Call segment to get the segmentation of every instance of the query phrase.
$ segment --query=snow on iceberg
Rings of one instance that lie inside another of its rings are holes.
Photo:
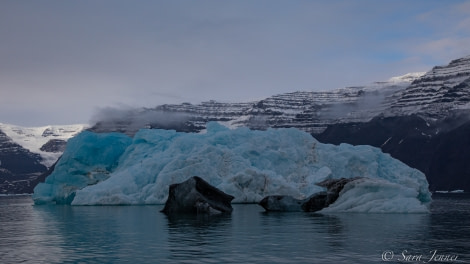
[[[425,176],[420,171],[411,168],[387,154],[382,153],[380,149],[368,146],[352,146],[344,143],[338,146],[318,143],[311,135],[294,128],[272,129],[265,131],[255,131],[245,128],[229,129],[217,123],[209,123],[205,134],[185,133],[167,130],[141,129],[134,137],[132,141],[126,136],[118,134],[96,134],[85,132],[74,138],[68,146],[55,171],[47,178],[46,182],[37,186],[33,197],[37,203],[52,201],[60,203],[69,202],[74,205],[135,204],[164,204],[168,195],[168,188],[170,184],[182,182],[192,176],[199,176],[210,184],[235,197],[234,203],[255,203],[269,195],[290,195],[301,199],[324,189],[314,183],[330,178],[349,178],[358,176],[372,178],[351,188],[345,188],[337,202],[327,210],[331,212],[343,211],[362,212],[426,212],[431,196]],[[90,175],[100,175],[100,180],[90,181]],[[88,157],[77,163],[77,157]],[[75,144],[89,147],[77,148]]]

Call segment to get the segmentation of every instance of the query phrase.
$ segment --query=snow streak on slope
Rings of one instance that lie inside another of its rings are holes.
[[[213,100],[194,105],[189,103],[160,105],[152,109],[141,109],[138,115],[124,113],[112,118],[107,118],[103,114],[103,120],[99,120],[92,130],[96,132],[110,132],[115,131],[133,135],[136,131],[131,124],[136,123],[143,124],[140,128],[146,127],[155,128],[167,128],[157,119],[142,120],[142,116],[174,115],[178,114],[186,117],[182,122],[173,128],[183,131],[199,131],[204,129],[207,122],[212,121],[218,121],[231,128],[240,127],[247,127],[255,129],[294,127],[310,133],[320,133],[329,125],[338,123],[355,122],[365,122],[382,113],[392,105],[397,99],[397,94],[407,88],[413,80],[420,77],[423,73],[413,73],[391,79],[385,82],[378,82],[365,86],[350,87],[329,91],[304,91],[275,95],[259,101],[240,103],[227,103],[217,102]]]
[[[37,127],[24,127],[0,123],[0,130],[2,131],[14,142],[33,153],[39,154],[42,158],[41,163],[47,167],[49,167],[54,164],[63,152],[52,152],[41,150],[42,147],[51,140],[61,140],[66,141],[80,132],[85,129],[88,125],[83,124],[71,125],[56,125]]]
[[[395,83],[409,82],[410,83],[426,74],[426,72],[416,72],[414,73],[409,73],[401,76],[393,77],[388,80],[388,82],[392,83],[396,82]]]
[[[424,117],[428,117],[438,119],[445,117],[452,111],[463,109],[470,110],[470,56],[452,61],[448,65],[435,67],[424,75],[417,79],[405,90],[400,94],[398,100],[393,104],[387,116],[396,116],[414,114],[419,114]]]

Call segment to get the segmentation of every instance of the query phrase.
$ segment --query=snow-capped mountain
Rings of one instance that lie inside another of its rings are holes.
[[[322,132],[330,125],[341,123],[360,122],[367,122],[378,115],[391,116],[404,116],[415,114],[431,122],[444,118],[456,112],[470,110],[470,56],[452,61],[447,66],[436,66],[428,72],[411,73],[381,82],[376,82],[369,85],[349,87],[330,91],[302,91],[275,95],[259,101],[239,103],[226,103],[214,101],[209,101],[198,104],[185,103],[181,104],[168,104],[149,109],[142,109],[126,115],[122,118],[104,119],[97,123],[92,129],[96,131],[119,131],[132,134],[142,127],[165,128],[172,128],[183,131],[199,131],[205,128],[205,124],[209,121],[219,121],[230,127],[246,126],[256,129],[263,129],[269,127],[295,127],[310,133],[317,134]],[[170,124],[164,121],[163,116],[178,115],[177,121]],[[146,120],[142,120],[143,116],[153,117]],[[134,121],[139,118],[139,122]]]
[[[161,105],[151,109],[142,109],[127,113],[121,118],[106,118],[98,122],[91,130],[98,132],[117,131],[133,134],[140,128],[144,127],[159,128],[171,128],[183,131],[199,131],[204,129],[207,122],[212,121],[218,121],[229,127],[238,127],[245,126],[255,129],[264,129],[268,127],[280,128],[285,127],[295,127],[310,133],[318,134],[325,130],[328,125],[339,123],[356,122],[365,122],[386,111],[398,98],[399,94],[425,73],[411,73],[382,82],[376,82],[369,85],[350,87],[329,91],[302,91],[275,95],[260,101],[239,103],[225,103],[212,100],[198,104],[189,104],[191,103]],[[176,118],[162,118],[174,115]],[[162,120],[170,119],[172,123]],[[144,115],[150,118],[144,120]]]
[[[470,56],[454,60],[445,66],[437,66],[425,73],[412,73],[364,86],[357,86],[322,92],[306,91],[275,95],[260,101],[243,103],[226,103],[210,101],[199,104],[162,105],[154,108],[137,110],[121,118],[103,119],[90,129],[97,132],[118,131],[132,135],[140,128],[171,128],[180,131],[204,131],[207,121],[218,121],[230,127],[246,126],[255,129],[294,127],[310,133],[323,142],[337,144],[343,142],[376,146],[412,167],[417,168],[426,174],[433,190],[470,189],[470,165],[467,161],[470,157],[470,141],[466,135],[470,130]]]
[[[55,125],[36,127],[25,127],[0,123],[0,130],[13,142],[19,145],[23,148],[41,156],[40,163],[47,167],[49,167],[56,162],[64,150],[66,141],[88,127],[84,124],[70,125]]]
[[[470,56],[452,61],[446,66],[438,66],[412,82],[410,86],[403,90],[396,92],[390,106],[380,115],[367,122],[345,123],[338,123],[330,125],[325,131],[314,136],[321,141],[334,144],[347,143],[358,145],[370,145],[378,147],[412,167],[419,169],[426,174],[431,190],[435,191],[470,190],[470,165],[468,161],[470,157],[470,119]]]
[[[349,87],[330,91],[302,91],[275,95],[259,101],[239,103],[225,103],[212,100],[198,104],[185,103],[160,105],[154,108],[137,110],[130,114],[122,115],[124,117],[105,119],[100,121],[91,129],[98,132],[103,131],[120,131],[129,134],[134,134],[141,127],[160,128],[171,128],[183,131],[199,131],[204,129],[207,122],[212,121],[219,121],[230,127],[246,126],[257,129],[288,127],[295,127],[313,134],[322,133],[328,126],[340,123],[367,122],[377,116],[381,115],[389,117],[415,114],[431,122],[447,117],[458,112],[470,110],[470,56],[462,58],[452,61],[447,66],[436,66],[428,72],[411,73],[381,82],[376,82],[369,85]],[[168,123],[165,119],[173,121]],[[146,121],[144,116],[149,117]]]
[[[451,61],[447,66],[437,66],[419,78],[415,79],[412,84],[399,94],[396,101],[392,103],[391,107],[387,113],[388,116],[396,116],[413,114],[417,114],[426,118],[437,119],[444,118],[454,111],[470,109],[470,56]]]
[[[38,177],[54,164],[64,151],[67,140],[74,136],[85,128],[86,125],[45,126],[41,127],[24,127],[0,123],[0,194],[5,193],[23,193],[31,192]]]

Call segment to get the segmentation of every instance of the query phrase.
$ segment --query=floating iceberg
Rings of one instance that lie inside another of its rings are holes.
[[[206,133],[185,133],[167,130],[141,129],[132,139],[120,133],[102,134],[84,132],[69,141],[67,148],[52,174],[42,183],[36,187],[33,197],[36,203],[56,202],[78,205],[133,204],[164,204],[168,196],[168,188],[170,184],[182,182],[193,176],[199,176],[220,190],[235,197],[234,203],[257,203],[267,195],[288,195],[302,199],[325,189],[314,184],[326,179],[337,178],[368,177],[372,179],[358,183],[342,190],[338,201],[326,209],[330,212],[426,212],[431,196],[424,174],[383,153],[380,149],[368,146],[352,146],[344,143],[338,146],[320,143],[309,134],[293,128],[275,129],[256,131],[245,128],[229,129],[217,123],[208,123]]]
[[[65,151],[57,163],[53,172],[46,179],[44,183],[40,183],[35,187],[33,197],[35,203],[45,203],[53,201],[57,203],[70,203],[74,198],[76,191],[109,178],[111,173],[116,169],[120,157],[126,149],[132,143],[132,139],[125,135],[120,133],[98,134],[87,131],[84,131],[69,140]]]

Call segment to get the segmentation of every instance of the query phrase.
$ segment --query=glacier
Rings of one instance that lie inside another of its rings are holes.
[[[59,159],[62,154],[62,151],[47,151],[42,148],[45,144],[51,140],[59,140],[66,141],[79,133],[89,126],[85,124],[67,125],[53,125],[37,127],[24,127],[15,125],[0,123],[0,131],[2,131],[14,142],[18,144],[22,147],[32,152],[41,156],[41,160],[39,162],[49,168]]]
[[[371,146],[333,145],[320,143],[309,134],[294,128],[269,129],[262,131],[243,128],[230,129],[216,122],[209,122],[205,133],[188,133],[157,129],[140,129],[133,138],[116,132],[97,134],[86,130],[70,140],[62,157],[44,183],[37,184],[32,197],[36,204],[49,203],[61,203],[75,205],[119,205],[164,204],[168,196],[168,188],[170,184],[182,182],[193,176],[199,176],[215,187],[235,197],[233,203],[257,203],[267,195],[288,195],[302,199],[325,189],[314,183],[331,178],[368,177],[362,181],[350,185],[342,191],[338,200],[323,212],[349,212],[418,213],[427,212],[431,197],[425,175]]]

